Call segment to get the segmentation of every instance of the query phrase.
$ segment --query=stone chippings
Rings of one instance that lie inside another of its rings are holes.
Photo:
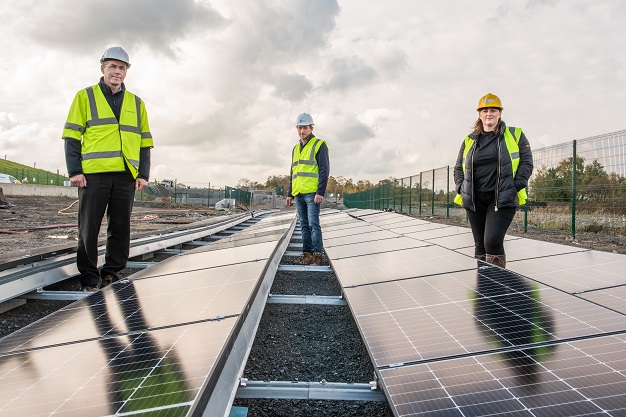
[[[296,305],[292,304],[267,304],[262,316],[252,349],[244,370],[244,377],[250,380],[265,381],[293,381],[312,382],[367,383],[374,379],[374,369],[355,323],[347,306]],[[233,405],[246,406],[250,417],[305,416],[393,416],[387,402],[307,400],[236,399]],[[271,289],[271,294],[341,295],[341,289],[334,273],[311,272],[307,274],[298,272],[278,271]]]

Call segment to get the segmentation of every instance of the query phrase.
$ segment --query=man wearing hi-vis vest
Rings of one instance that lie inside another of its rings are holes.
[[[303,113],[296,118],[296,127],[300,140],[294,147],[292,153],[292,161],[290,173],[290,185],[287,191],[286,204],[291,207],[293,199],[295,202],[302,231],[303,257],[298,263],[304,265],[322,265],[323,252],[322,233],[319,220],[320,206],[324,199],[330,169],[329,152],[326,142],[313,135],[314,124],[311,115]]]
[[[477,108],[478,118],[475,122],[473,131],[462,142],[454,169],[454,178],[457,195],[454,202],[466,209],[475,244],[475,258],[505,268],[506,260],[504,245],[504,238],[519,206],[526,203],[526,187],[533,170],[533,158],[529,142],[520,128],[507,126],[501,119],[503,108],[499,97],[489,93],[480,98]]]
[[[128,54],[120,47],[111,47],[106,50],[100,59],[102,76],[99,83],[79,91],[74,97],[63,131],[67,169],[71,184],[79,188],[77,267],[80,273],[80,280],[83,291],[94,291],[117,280],[119,272],[125,268],[129,256],[130,242],[130,220],[135,193],[148,185],[150,166],[150,153],[153,143],[144,102],[137,96],[127,91],[123,81],[130,66]],[[107,216],[107,235],[105,264],[98,270],[98,237],[105,212]]]

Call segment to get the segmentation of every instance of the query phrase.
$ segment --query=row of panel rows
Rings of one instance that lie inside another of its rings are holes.
[[[251,220],[254,224],[231,236],[173,257],[133,275],[130,279],[117,282],[5,338],[0,341],[0,416],[27,415],[31,416],[58,415],[94,416],[109,415],[153,415],[186,416],[197,404],[201,391],[219,370],[216,366],[227,352],[225,347],[235,338],[242,317],[262,279],[267,263],[279,244],[296,224],[292,213]]]
[[[519,415],[574,415],[600,413],[617,415],[625,410],[626,398],[626,346],[625,342],[626,320],[623,311],[597,302],[602,293],[618,305],[626,280],[626,256],[507,236],[505,244],[509,261],[507,270],[473,260],[473,239],[469,228],[433,223],[398,214],[369,210],[349,210],[344,212],[324,212],[322,219],[325,250],[343,288],[344,293],[396,415],[488,415],[504,413]],[[588,278],[593,270],[594,281]]]

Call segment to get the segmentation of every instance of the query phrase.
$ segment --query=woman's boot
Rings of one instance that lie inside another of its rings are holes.
[[[486,262],[493,264],[502,268],[506,268],[506,255],[504,254],[500,255],[486,254]]]

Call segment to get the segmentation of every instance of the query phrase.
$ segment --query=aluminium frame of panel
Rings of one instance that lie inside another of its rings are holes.
[[[295,215],[288,230],[280,239],[265,267],[262,275],[251,297],[251,301],[245,311],[239,318],[237,326],[224,350],[226,354],[221,356],[215,367],[217,372],[212,372],[212,376],[206,381],[201,389],[202,393],[190,412],[190,416],[215,417],[227,417],[229,413],[239,385],[239,380],[243,373],[262,314],[267,299],[280,261],[286,249],[296,224]]]
[[[78,274],[75,259],[76,254],[71,254],[36,262],[0,272],[0,302],[3,302],[74,276]],[[200,239],[208,235],[216,233],[253,218],[250,212],[223,222],[181,232],[177,231],[166,235],[153,236],[131,241],[130,258],[171,247],[195,239]],[[104,263],[105,250],[102,246],[99,250],[98,264]],[[171,236],[165,240],[164,236]]]

